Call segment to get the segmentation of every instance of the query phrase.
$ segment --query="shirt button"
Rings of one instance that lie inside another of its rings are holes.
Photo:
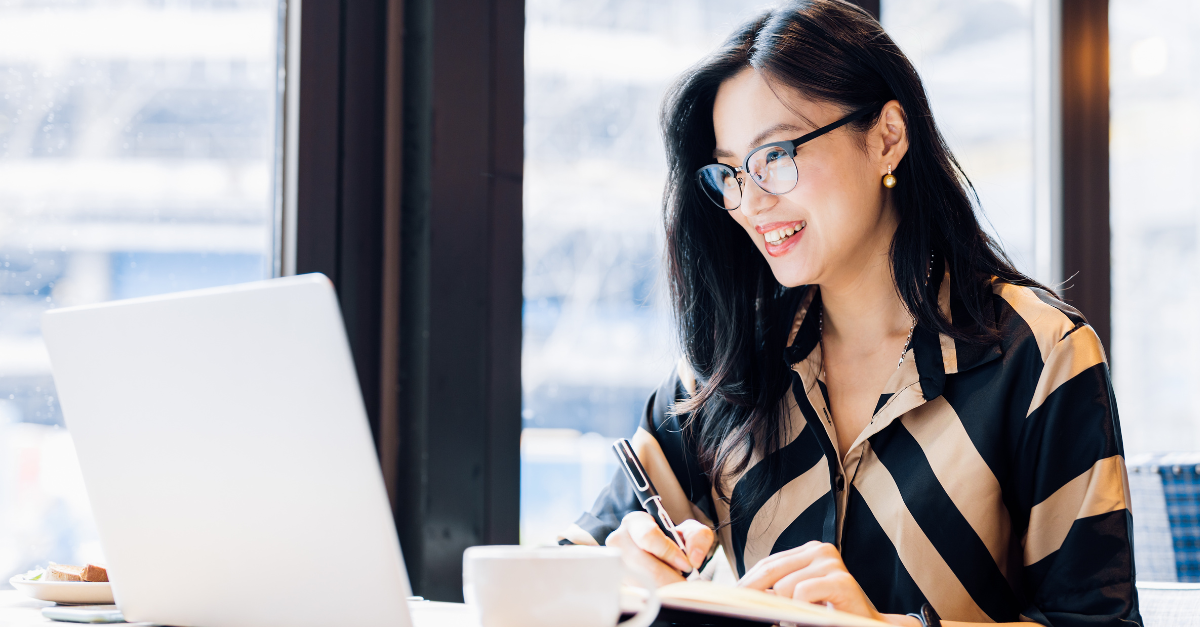
[[[841,492],[844,488],[844,478],[839,475],[836,480],[836,491]]]

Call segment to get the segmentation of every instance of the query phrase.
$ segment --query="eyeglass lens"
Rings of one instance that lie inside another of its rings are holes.
[[[771,194],[784,194],[795,188],[798,178],[796,165],[794,160],[782,146],[765,146],[754,152],[747,161],[748,177],[763,190]],[[733,168],[722,164],[712,164],[701,169],[698,174],[701,185],[710,199],[718,206],[727,210],[739,209],[742,198],[742,189]]]

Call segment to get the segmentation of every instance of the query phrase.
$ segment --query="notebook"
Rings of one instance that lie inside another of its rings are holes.
[[[886,623],[836,610],[823,606],[795,600],[752,589],[731,587],[700,580],[679,582],[661,587],[657,591],[664,609],[670,611],[674,622],[692,622],[677,620],[681,612],[763,623],[788,623],[797,625],[819,627],[891,627]],[[632,611],[640,608],[645,599],[644,591],[625,588],[623,592],[622,609]]]

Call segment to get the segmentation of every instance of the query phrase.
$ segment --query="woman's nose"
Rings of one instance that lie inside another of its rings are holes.
[[[752,217],[772,207],[777,201],[775,196],[765,191],[751,180],[747,180],[742,189],[742,200],[739,209],[745,216]]]

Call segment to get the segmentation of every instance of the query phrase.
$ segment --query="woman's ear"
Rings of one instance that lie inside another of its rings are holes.
[[[906,119],[903,109],[897,100],[892,100],[883,105],[877,124],[872,132],[876,135],[877,142],[872,142],[879,169],[879,176],[887,174],[889,165],[893,170],[897,169],[908,148],[908,141]]]

